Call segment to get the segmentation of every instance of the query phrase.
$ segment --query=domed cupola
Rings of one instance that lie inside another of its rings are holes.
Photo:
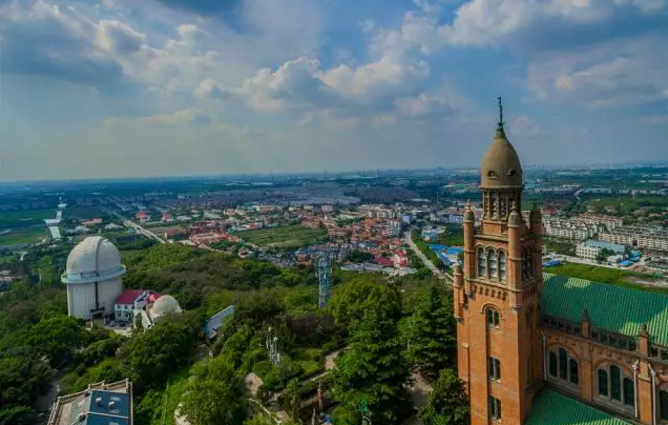
[[[523,172],[518,155],[514,148],[505,135],[503,117],[503,108],[499,97],[499,110],[500,116],[495,136],[492,143],[487,150],[483,158],[481,169],[481,188],[513,188],[522,187],[523,181]]]
[[[484,218],[490,220],[506,220],[513,204],[521,207],[521,193],[523,185],[523,172],[518,154],[505,135],[503,116],[503,107],[499,96],[499,120],[494,138],[483,158],[481,166],[481,190],[483,197]]]

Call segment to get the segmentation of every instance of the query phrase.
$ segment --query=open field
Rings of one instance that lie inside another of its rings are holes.
[[[42,227],[26,227],[22,228],[13,228],[10,233],[0,235],[0,246],[7,245],[12,245],[30,243],[35,243],[40,241],[47,228]]]
[[[0,212],[0,229],[11,228],[19,228],[28,227],[32,225],[41,223],[45,218],[55,218],[56,214],[55,209],[44,209],[42,210],[10,211]]]
[[[235,235],[255,245],[282,248],[296,248],[306,246],[317,239],[326,235],[326,230],[322,229],[313,229],[296,225],[263,229],[236,232]]]
[[[545,272],[588,280],[607,283],[623,287],[646,290],[652,292],[668,295],[668,286],[664,287],[639,284],[638,281],[658,283],[658,279],[650,275],[640,273],[576,263],[570,263],[546,268]]]

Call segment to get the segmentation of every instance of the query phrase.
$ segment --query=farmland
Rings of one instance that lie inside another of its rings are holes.
[[[296,248],[306,246],[317,239],[326,235],[325,229],[313,229],[296,225],[287,226],[237,232],[235,235],[255,245],[280,248]]]

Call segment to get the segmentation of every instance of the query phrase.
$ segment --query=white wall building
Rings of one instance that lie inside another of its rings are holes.
[[[601,253],[603,249],[596,247],[589,246],[585,243],[581,243],[576,246],[576,256],[579,258],[595,261]]]
[[[68,312],[69,316],[87,320],[97,317],[106,317],[114,314],[114,303],[123,290],[122,277],[126,272],[126,268],[121,264],[119,251],[110,241],[98,236],[87,238],[76,246],[70,253],[67,260],[66,271],[61,277],[61,281],[67,285]]]

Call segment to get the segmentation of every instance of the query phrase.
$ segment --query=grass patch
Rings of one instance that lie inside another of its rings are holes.
[[[0,229],[7,228],[13,228],[17,227],[22,228],[26,228],[36,224],[43,223],[44,219],[57,217],[55,208],[53,209],[32,210],[22,211],[12,211],[0,212]]]
[[[635,272],[576,263],[568,263],[546,268],[544,272],[565,276],[606,283],[622,287],[638,289],[661,294],[668,295],[668,288],[659,287],[647,285],[643,285],[636,282],[636,279],[647,281],[657,281],[657,278],[651,275]]]
[[[282,248],[297,248],[307,246],[327,234],[326,229],[313,229],[297,225],[287,226],[237,232],[235,235],[255,245]]]
[[[29,227],[25,228],[17,228],[13,229],[8,233],[0,235],[0,246],[22,244],[28,244],[40,242],[45,231],[45,228],[41,227]]]

